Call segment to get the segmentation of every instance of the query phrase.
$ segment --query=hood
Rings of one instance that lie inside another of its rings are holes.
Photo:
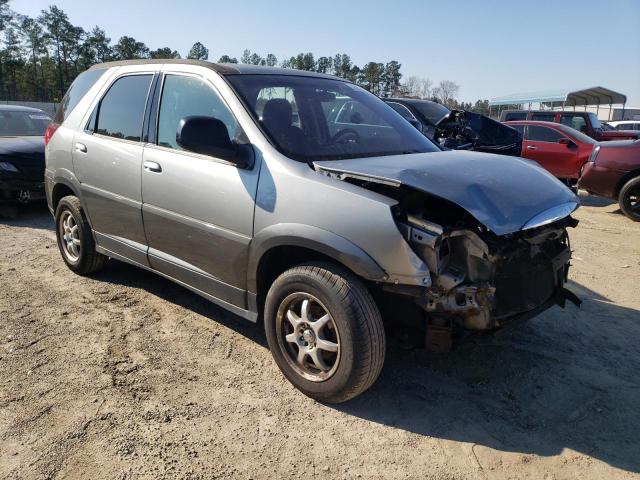
[[[504,235],[542,224],[531,221],[547,223],[567,216],[578,206],[579,200],[568,188],[536,163],[517,157],[457,150],[452,151],[332,161],[313,162],[317,170],[335,174],[341,178],[351,177],[398,186],[403,185],[447,200],[466,210],[477,220],[497,235]]]
[[[22,137],[0,137],[0,161],[4,161],[9,162],[16,166],[22,173],[28,176],[32,176],[43,177],[45,166],[44,147],[44,138],[40,136],[24,136]]]
[[[44,161],[44,150],[45,146],[44,141],[44,137],[40,136],[19,136],[17,137],[0,137],[0,156],[7,158],[12,157],[17,160],[23,159],[27,161],[40,160]]]

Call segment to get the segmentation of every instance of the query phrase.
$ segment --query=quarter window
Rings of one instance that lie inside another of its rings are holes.
[[[416,117],[412,114],[410,110],[404,105],[394,102],[388,102],[389,106],[402,116],[407,120],[413,121],[417,121]]]
[[[164,83],[160,107],[158,126],[158,144],[165,147],[181,150],[183,149],[175,142],[180,120],[188,116],[204,116],[213,117],[223,122],[226,126],[231,139],[236,139],[240,130],[238,124],[230,111],[219,96],[208,83],[197,77],[174,75],[166,75]]]
[[[112,85],[100,103],[98,114],[96,132],[103,135],[134,141],[140,141],[143,127],[143,120],[147,97],[152,78],[150,75],[136,75],[121,77]]]
[[[559,139],[563,137],[561,133],[553,129],[545,127],[534,125],[528,125],[528,140],[535,141],[557,143]]]

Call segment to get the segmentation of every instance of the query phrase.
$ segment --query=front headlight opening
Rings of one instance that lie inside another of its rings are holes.
[[[12,163],[6,162],[0,162],[0,171],[2,171],[18,173],[19,171]]]

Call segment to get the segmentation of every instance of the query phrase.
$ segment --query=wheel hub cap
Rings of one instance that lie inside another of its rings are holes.
[[[77,225],[73,216],[70,211],[65,211],[61,216],[59,222],[59,233],[61,240],[62,251],[69,261],[74,262],[78,261],[81,251],[81,242],[79,234],[79,226]]]

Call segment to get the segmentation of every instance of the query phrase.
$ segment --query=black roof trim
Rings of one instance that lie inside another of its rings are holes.
[[[222,75],[246,74],[251,75],[283,75],[302,76],[333,79],[348,82],[348,80],[331,75],[315,72],[293,69],[242,64],[224,63],[215,63],[201,60],[181,59],[137,59],[135,60],[123,60],[96,64],[90,67],[89,70],[107,69],[113,67],[136,65],[164,64],[193,65],[211,69]]]

